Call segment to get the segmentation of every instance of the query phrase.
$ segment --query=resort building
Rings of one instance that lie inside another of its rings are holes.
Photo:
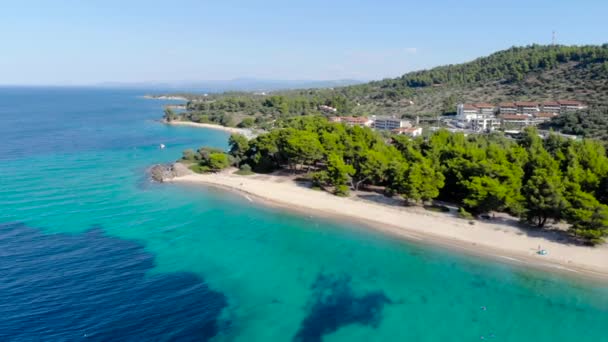
[[[459,121],[466,122],[470,122],[472,119],[477,118],[478,115],[481,114],[481,110],[477,107],[475,105],[469,104],[459,104],[457,107],[457,120]]]
[[[520,129],[524,127],[528,126],[532,123],[531,119],[533,118],[529,115],[513,114],[505,114],[500,116],[502,123],[502,127],[506,129]]]
[[[509,102],[504,102],[499,104],[499,113],[502,114],[516,114],[518,109],[515,103]]]
[[[496,116],[492,114],[493,115],[480,115],[476,118],[471,120],[471,129],[478,131],[493,131],[498,128],[500,128],[501,122]]]
[[[400,128],[409,128],[413,126],[410,121],[402,119],[393,117],[380,117],[372,116],[373,124],[373,128],[380,130],[392,130]]]
[[[422,128],[420,127],[411,127],[409,128],[398,128],[391,131],[394,133],[400,135],[406,135],[412,137],[416,137],[422,135]]]
[[[517,107],[517,113],[522,114],[534,114],[540,111],[538,102],[515,102],[515,106]]]
[[[558,116],[558,114],[554,112],[540,112],[535,114],[534,113],[533,123],[535,124],[539,124],[543,122],[549,121],[552,118]]]
[[[550,113],[560,113],[561,106],[560,106],[559,102],[555,101],[547,101],[549,102],[545,102],[541,103],[541,108],[539,109],[543,112]]]
[[[320,107],[319,105],[319,110],[323,112],[332,113],[338,112],[336,108],[325,105],[321,105]]]
[[[350,126],[371,127],[373,123],[373,120],[372,120],[367,117],[354,117],[350,116],[348,117],[331,117],[328,119],[332,122],[334,122],[343,123]]]
[[[477,103],[472,105],[477,108],[478,108],[480,114],[485,115],[494,115],[496,111],[496,109],[494,105],[487,103]]]
[[[586,105],[578,101],[568,100],[565,100],[557,102],[560,104],[560,113],[564,113],[571,112],[579,110],[586,109],[587,107]]]

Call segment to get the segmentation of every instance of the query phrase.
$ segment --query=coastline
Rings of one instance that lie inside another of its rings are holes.
[[[202,128],[218,130],[224,131],[233,134],[240,134],[245,136],[250,139],[255,136],[252,130],[248,129],[232,127],[228,127],[215,124],[201,123],[192,122],[188,121],[170,121],[162,120],[161,122],[168,125],[182,126],[186,126]]]
[[[243,194],[247,200],[254,202],[252,197],[264,204],[306,214],[343,221],[350,221],[392,236],[414,242],[442,247],[526,267],[540,268],[576,277],[584,277],[608,282],[608,246],[590,247],[555,241],[555,236],[548,232],[529,231],[506,222],[477,221],[472,226],[467,221],[445,213],[430,212],[421,208],[400,207],[387,204],[380,204],[356,196],[347,198],[337,197],[326,192],[313,190],[297,184],[292,178],[284,176],[262,175],[241,176],[233,174],[231,170],[213,174],[194,174],[180,164],[175,164],[181,169],[178,176],[164,181],[179,184],[195,184],[214,187]],[[541,256],[537,254],[538,245],[549,251],[548,255]]]
[[[179,96],[158,96],[148,95],[144,95],[143,97],[144,99],[161,100],[172,100],[187,101],[189,100],[185,97]]]

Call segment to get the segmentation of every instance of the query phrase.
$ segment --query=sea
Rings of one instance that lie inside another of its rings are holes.
[[[150,165],[177,160],[184,149],[208,145],[226,149],[228,135],[221,131],[159,124],[164,105],[180,102],[144,99],[145,90],[3,87],[0,92],[0,341],[481,341],[608,341],[608,289],[605,284],[558,272],[550,272],[464,254],[432,246],[395,239],[359,225],[267,207],[237,194],[206,187],[153,183],[147,172]]]

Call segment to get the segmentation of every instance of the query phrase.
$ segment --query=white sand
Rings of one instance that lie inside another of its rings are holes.
[[[364,200],[359,197],[341,198],[322,191],[313,190],[296,184],[290,177],[265,175],[240,176],[232,174],[233,169],[225,172],[214,174],[190,174],[174,178],[171,182],[205,184],[243,192],[251,202],[252,197],[286,208],[324,216],[346,218],[406,239],[442,245],[479,255],[485,255],[512,263],[548,268],[569,274],[591,276],[595,278],[608,279],[608,246],[588,247],[556,241],[559,234],[545,233],[524,230],[511,222],[476,221],[474,225],[451,214],[431,212],[421,208],[409,208]],[[548,251],[548,255],[543,256],[536,254],[539,245]]]
[[[219,130],[231,133],[239,134],[243,135],[249,139],[253,138],[256,134],[252,130],[240,128],[221,126],[222,125],[203,123],[199,123],[187,121],[164,121],[162,122],[169,125],[188,126],[192,127],[205,128]]]

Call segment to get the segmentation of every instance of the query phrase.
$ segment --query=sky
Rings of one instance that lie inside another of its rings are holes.
[[[608,0],[501,0],[419,1],[297,0],[287,1],[229,0],[213,1],[177,0],[171,1],[143,0],[0,0],[0,84],[19,85],[88,85],[106,82],[138,82],[224,80],[243,77],[282,80],[324,80],[347,79],[368,80],[399,76],[407,72],[445,64],[461,63],[516,45],[549,44],[554,30],[559,44],[602,44],[608,42],[608,27],[605,16],[608,11]]]

